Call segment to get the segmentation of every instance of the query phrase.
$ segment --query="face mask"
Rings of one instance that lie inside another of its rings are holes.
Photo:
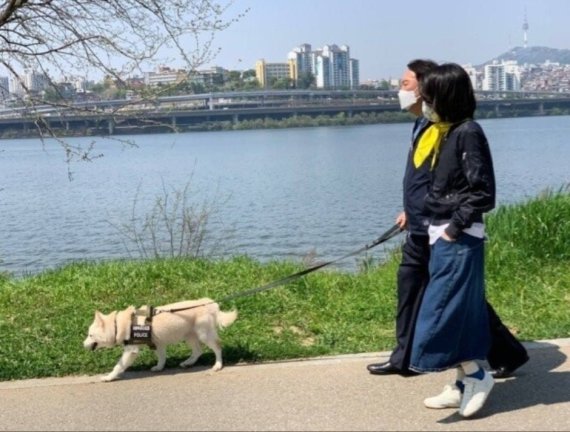
[[[441,121],[441,119],[439,115],[434,111],[434,109],[423,101],[422,104],[422,113],[425,118],[429,121],[435,123],[437,123]]]
[[[399,90],[398,95],[400,106],[402,110],[407,110],[413,105],[417,102],[418,98],[415,93],[415,91]]]

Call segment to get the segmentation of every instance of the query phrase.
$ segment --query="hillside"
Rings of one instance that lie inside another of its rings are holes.
[[[531,64],[541,64],[547,61],[553,62],[557,62],[561,64],[570,64],[570,49],[560,49],[535,46],[533,47],[516,47],[484,63],[483,65],[491,63],[495,60],[501,61],[502,60],[515,60],[521,65],[526,63]]]

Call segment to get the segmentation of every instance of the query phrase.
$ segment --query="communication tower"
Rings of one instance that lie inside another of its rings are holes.
[[[528,41],[527,34],[529,27],[528,21],[527,19],[526,8],[525,10],[524,21],[522,26],[523,34],[523,47],[526,48],[528,47]]]

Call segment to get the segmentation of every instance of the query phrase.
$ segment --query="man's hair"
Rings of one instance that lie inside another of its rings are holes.
[[[470,77],[467,73],[460,65],[453,63],[447,63],[436,67],[424,76],[420,85],[420,93],[425,102],[430,104],[443,121],[447,121],[453,123],[473,117],[476,106],[476,102],[473,88]]]
[[[407,68],[413,72],[416,76],[418,83],[422,80],[423,77],[433,69],[438,66],[437,63],[431,60],[423,59],[416,59],[408,62]]]

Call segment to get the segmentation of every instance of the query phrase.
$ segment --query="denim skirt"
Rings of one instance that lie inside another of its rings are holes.
[[[419,312],[416,324],[409,369],[419,372],[435,372],[458,366],[461,362],[486,359],[491,341],[484,286],[484,240],[462,233],[456,241],[450,243],[440,237],[432,247],[429,267],[430,273],[430,281],[426,289]]]

